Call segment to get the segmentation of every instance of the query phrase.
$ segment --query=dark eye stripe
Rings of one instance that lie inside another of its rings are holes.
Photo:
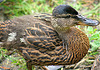
[[[54,17],[61,18],[76,18],[77,20],[77,16],[75,14],[74,16],[70,15],[58,15]]]

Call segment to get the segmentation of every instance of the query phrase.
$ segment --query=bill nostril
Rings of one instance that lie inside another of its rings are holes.
[[[83,19],[83,21],[86,21],[86,19]]]

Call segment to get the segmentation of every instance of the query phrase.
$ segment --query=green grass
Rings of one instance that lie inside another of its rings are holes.
[[[8,52],[6,49],[0,48],[0,59],[3,57],[1,56],[6,57],[6,54],[4,54]]]
[[[96,51],[100,46],[100,31],[97,31],[99,30],[92,28],[94,27],[87,26],[89,27],[85,27],[83,30],[87,35],[89,39],[91,47],[91,49],[92,51]]]
[[[4,12],[4,13],[9,15],[10,17],[15,16],[19,16],[33,14],[42,12],[40,13],[45,12],[51,13],[53,8],[54,7],[60,4],[63,4],[65,2],[62,0],[53,0],[55,1],[49,0],[50,1],[46,0],[48,1],[44,0],[33,0],[35,1],[31,0],[16,0],[18,1],[12,0],[8,0],[6,1],[2,3],[1,2],[1,7],[3,7],[5,11]]]
[[[86,29],[84,29],[88,31],[87,34],[89,38],[90,42],[90,46],[91,44],[92,46],[91,50],[94,51],[96,51],[100,46],[100,31],[97,31],[97,29],[93,29],[93,27],[89,27]]]

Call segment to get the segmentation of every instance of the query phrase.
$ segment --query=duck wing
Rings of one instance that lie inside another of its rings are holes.
[[[51,27],[41,23],[36,23],[35,22],[34,27],[29,27],[25,30],[26,32],[27,38],[26,36],[26,41],[28,44],[28,46],[29,44],[31,48],[38,49],[42,49],[42,51],[51,51],[55,49],[58,44],[59,46],[60,41],[61,41],[57,32]]]

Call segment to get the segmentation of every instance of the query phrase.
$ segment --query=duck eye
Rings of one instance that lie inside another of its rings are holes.
[[[70,15],[67,15],[67,18],[70,18]]]
[[[68,15],[66,16],[63,17],[65,18],[70,18],[72,16]]]

